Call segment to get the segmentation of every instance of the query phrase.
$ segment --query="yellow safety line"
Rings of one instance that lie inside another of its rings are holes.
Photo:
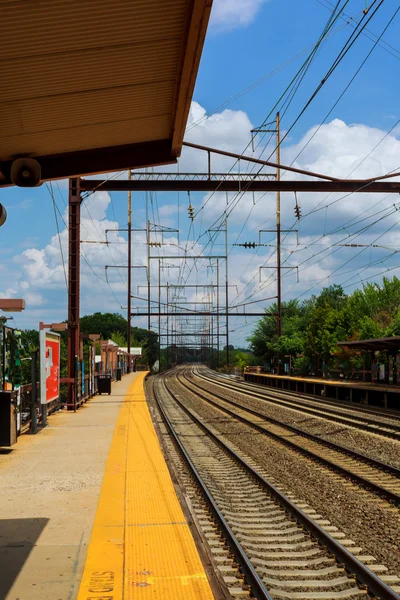
[[[104,477],[85,567],[77,600],[129,600],[133,599],[172,600],[212,600],[213,595],[188,525],[177,497],[152,423],[143,388],[145,373],[138,373],[123,401],[113,437]]]

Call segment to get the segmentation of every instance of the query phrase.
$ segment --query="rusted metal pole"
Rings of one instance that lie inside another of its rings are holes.
[[[228,312],[229,296],[228,273],[228,230],[227,219],[225,219],[225,256],[226,270],[225,293],[226,320],[226,365],[228,370],[229,364],[229,321]]]
[[[169,299],[169,285],[167,281],[166,301],[166,332],[167,330],[166,339],[166,365],[168,369],[169,353],[168,347],[169,341],[169,313],[168,309]]]
[[[226,178],[216,178],[208,179],[207,173],[201,174],[202,178],[189,179],[185,174],[181,174],[182,180],[176,174],[173,179],[168,172],[163,180],[159,174],[157,179],[149,180],[143,180],[135,179],[130,182],[126,180],[96,180],[92,179],[82,180],[82,191],[91,191],[100,187],[104,191],[126,191],[130,189],[137,192],[152,191],[159,192],[164,191],[175,192],[179,191],[206,192],[274,192],[278,190],[282,192],[339,193],[400,193],[400,181],[382,181],[378,178],[374,180],[320,180],[316,181],[311,179],[295,180],[284,179],[279,181],[261,179],[256,174],[246,180]],[[285,168],[282,164],[281,170]]]
[[[68,404],[75,412],[77,400],[76,395],[76,378],[77,376],[76,367],[79,356],[80,342],[80,230],[80,211],[81,207],[80,180],[76,178],[69,179],[69,242],[68,265],[68,378],[75,383],[68,383]]]
[[[277,328],[278,344],[282,333],[282,325],[281,320],[282,316],[281,297],[281,197],[279,189],[276,194],[276,233],[277,255]],[[276,161],[277,165],[276,176],[276,181],[280,182],[280,113],[277,111],[276,118]],[[278,374],[281,374],[281,354],[278,352]]]
[[[217,259],[217,287],[216,308],[217,314],[218,316],[216,317],[217,323],[217,368],[219,368],[220,364],[220,344],[219,340],[220,338],[219,334],[220,330],[219,328],[220,326],[219,317],[218,312],[219,314],[219,259]],[[213,292],[213,288],[211,288],[212,290]]]
[[[149,368],[151,368],[150,361],[150,342],[151,334],[150,336],[151,324],[151,299],[150,295],[151,291],[150,286],[150,262],[151,264],[150,255],[150,219],[147,222],[147,279],[148,295],[147,299],[148,309],[148,358]]]
[[[130,357],[131,349],[131,277],[132,255],[132,217],[131,196],[131,192],[132,191],[128,190],[128,276],[127,319],[127,341],[128,363],[128,374],[131,369],[131,361]],[[128,173],[128,180],[131,180],[131,171],[129,168]]]
[[[340,180],[329,175],[328,175],[310,171],[306,171],[298,168],[285,165],[281,165],[277,156],[276,162],[267,161],[244,155],[242,155],[219,149],[205,146],[189,142],[183,142],[183,145],[192,148],[214,153],[221,155],[262,165],[279,168],[282,166],[286,171],[294,172],[299,174],[308,175],[330,181],[338,181]],[[277,112],[277,125],[279,117]]]
[[[161,312],[161,262],[159,259],[158,264],[158,307],[159,313]],[[158,319],[158,333],[159,337],[158,344],[158,350],[159,368],[159,372],[161,372],[161,318],[160,314],[159,314]]]

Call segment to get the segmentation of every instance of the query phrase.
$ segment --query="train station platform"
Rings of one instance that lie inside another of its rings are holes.
[[[122,381],[114,383],[111,396],[97,396],[75,414],[63,410],[49,418],[49,426],[35,436],[23,436],[12,450],[0,449],[0,598],[7,600],[118,600],[123,598],[182,599],[212,599],[213,595],[188,525],[179,502],[152,423],[144,394],[145,372],[126,375]]]
[[[298,393],[310,394],[337,400],[342,400],[380,406],[396,410],[400,410],[400,386],[358,381],[339,381],[307,377],[299,377],[266,373],[250,372],[244,372],[244,380],[280,389],[294,391]]]

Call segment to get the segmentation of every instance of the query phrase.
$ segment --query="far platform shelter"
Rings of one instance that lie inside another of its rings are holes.
[[[338,346],[347,348],[351,350],[359,351],[363,353],[364,363],[362,374],[363,381],[368,381],[375,383],[395,384],[400,385],[400,336],[391,336],[389,337],[375,338],[363,340],[351,340],[338,342]]]
[[[243,378],[247,381],[261,384],[272,387],[295,391],[300,394],[304,393],[339,400],[382,406],[400,411],[400,336],[386,337],[362,340],[353,340],[338,342],[338,346],[344,347],[364,353],[364,359],[363,370],[354,374],[361,375],[361,379],[335,380],[324,378],[291,376],[257,372],[252,369],[245,370]]]

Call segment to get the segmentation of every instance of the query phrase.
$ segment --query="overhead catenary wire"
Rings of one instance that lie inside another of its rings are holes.
[[[373,46],[370,50],[360,66],[357,70],[348,84],[345,89],[339,97],[334,106],[338,103],[340,99],[351,84],[371,54],[382,37],[389,27],[400,10],[399,6],[394,12],[389,21],[384,28],[380,35],[376,40]],[[382,139],[368,154],[363,160],[360,164],[373,152],[391,131],[395,128],[396,123],[385,135]],[[292,165],[311,140],[311,137],[307,142],[303,148],[297,155],[290,165]],[[328,114],[325,118],[323,122],[326,120],[331,113],[334,107],[332,107]],[[315,208],[309,213],[304,216],[305,218],[317,210]],[[322,124],[321,122],[317,130],[318,131]],[[339,201],[341,199],[336,199],[334,203]],[[312,137],[317,133],[315,131]],[[380,4],[376,7],[379,8]],[[354,168],[352,172],[354,172]]]
[[[58,220],[56,206],[52,184],[51,180],[48,185],[46,182],[46,186],[50,194],[52,201],[54,213],[55,220],[60,251],[62,262],[63,269],[66,288],[68,291],[68,286],[66,270],[63,250],[62,245],[61,237]]]
[[[358,32],[357,29],[360,24],[361,25],[367,13],[363,14],[357,26],[353,31],[324,77],[298,115],[282,137],[280,141],[281,146],[286,137],[287,137],[316,96],[326,82],[346,55],[355,42],[356,41],[366,25],[376,13],[381,6],[384,0],[380,0],[372,13]],[[230,214],[237,205],[244,192],[242,192],[239,198],[235,200],[235,204],[229,210],[229,212],[225,209],[224,213],[218,220],[214,222],[213,226],[215,226],[219,219],[222,219]],[[377,41],[357,71],[353,78],[340,97],[342,97],[372,52],[376,45]],[[387,29],[398,12],[397,10],[382,33],[380,37],[384,34]],[[273,109],[264,120],[263,125],[270,117]],[[374,0],[369,10],[378,2],[378,0]],[[256,174],[260,173],[263,167],[259,168]],[[268,159],[270,159],[275,150],[269,155]],[[275,108],[277,107],[278,103],[276,103]],[[265,147],[261,154],[265,151]],[[339,98],[337,102],[341,99]]]
[[[309,62],[312,58],[315,53],[315,51],[324,38],[324,37],[329,31],[332,25],[336,20],[338,15],[333,11],[331,16],[326,25],[318,41],[314,46],[311,54],[303,65],[298,73],[301,75],[303,69],[307,66]],[[219,219],[221,221],[223,217],[227,217],[229,213],[228,212],[229,204],[228,207],[224,210],[223,214]],[[215,192],[208,197],[206,202],[202,206],[196,214],[204,209],[207,202],[208,202]],[[194,263],[189,270],[188,277],[190,274],[196,266]],[[197,243],[200,239],[204,233],[200,234],[195,243]],[[217,225],[218,220],[213,223],[212,227]],[[344,8],[348,2],[345,2],[341,8]],[[336,7],[339,7],[340,2],[338,2]],[[207,242],[206,247],[208,246],[210,242]],[[296,76],[295,78],[291,81],[296,81]],[[243,152],[248,148],[249,143],[246,148]],[[235,164],[239,163],[235,160]],[[234,168],[234,164],[230,169]],[[242,196],[244,192],[239,195]],[[220,222],[220,227],[222,224]],[[212,244],[212,237],[211,242]]]
[[[108,294],[109,292],[104,287],[101,283],[108,283],[111,293],[120,308],[121,304],[116,296],[110,285],[106,280],[101,278],[98,273],[94,270],[92,266],[89,262],[82,250],[80,247],[80,254],[86,264],[90,270],[99,281],[101,289],[102,289],[103,293]],[[64,224],[67,233],[69,229],[67,224],[62,213],[59,208],[56,202],[54,202],[54,206]],[[50,194],[50,189],[46,186]]]

